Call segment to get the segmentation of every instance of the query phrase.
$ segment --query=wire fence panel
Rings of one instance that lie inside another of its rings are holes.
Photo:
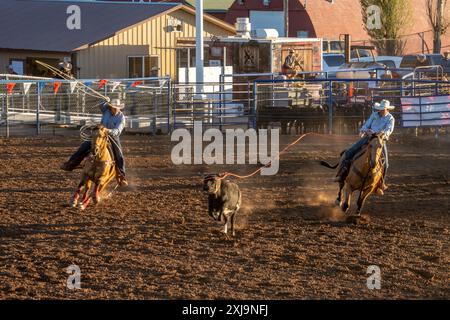
[[[403,118],[404,97],[419,98],[416,103],[423,119],[424,110],[434,108],[428,122],[410,121],[421,126],[430,125],[441,126],[448,125],[448,121],[438,121],[439,119],[446,120],[450,111],[450,83],[446,81],[421,80],[381,79],[311,79],[309,80],[264,80],[255,82],[255,111],[258,128],[280,127],[283,134],[299,134],[308,132],[347,134],[355,134],[371,113],[373,104],[384,99],[390,100],[391,104],[397,106],[392,112],[397,121],[397,125],[406,127]],[[441,103],[431,103],[439,98]]]
[[[173,128],[192,128],[195,122],[202,122],[202,126],[213,127],[217,127],[220,129],[232,126],[239,127],[248,127],[252,125],[253,121],[252,109],[253,101],[253,92],[252,83],[248,82],[238,83],[222,82],[216,83],[197,83],[175,84],[173,87]]]
[[[33,125],[36,129],[36,133],[40,133],[41,126],[50,125],[58,125],[79,126],[89,122],[98,123],[101,117],[100,105],[105,101],[94,90],[112,99],[116,98],[120,99],[125,103],[126,107],[123,111],[126,117],[126,129],[131,130],[141,130],[154,133],[169,131],[170,111],[170,80],[165,78],[120,79],[108,80],[79,80],[83,85],[74,81],[50,79],[21,78],[0,80],[0,96],[1,114],[0,125],[5,128],[5,132],[8,136],[11,129],[20,125]]]
[[[251,128],[280,127],[283,134],[299,134],[309,132],[347,134],[357,133],[362,124],[372,112],[373,103],[388,99],[396,108],[392,112],[397,120],[397,125],[405,127],[420,126],[448,126],[446,119],[450,113],[450,82],[437,80],[380,78],[370,79],[333,79],[317,75],[293,80],[272,77],[254,80],[233,76],[214,83],[173,83],[167,78],[118,79],[98,80],[81,80],[83,85],[67,80],[22,78],[0,80],[0,105],[1,109],[0,134],[7,136],[18,127],[28,125],[32,128],[28,132],[40,134],[42,128],[60,126],[79,126],[88,123],[98,123],[101,117],[100,106],[103,101],[99,94],[125,102],[126,130],[151,133],[169,133],[178,128],[192,128],[197,121],[206,127],[216,127],[221,130],[232,127]]]

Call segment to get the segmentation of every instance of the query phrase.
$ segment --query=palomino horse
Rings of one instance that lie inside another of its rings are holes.
[[[358,198],[356,215],[360,215],[361,209],[368,196],[380,188],[383,177],[383,173],[382,154],[385,141],[383,132],[371,136],[367,147],[355,156],[345,181],[339,182],[339,189],[338,196],[336,200],[336,204],[341,206],[342,210],[347,213],[351,197],[354,191],[359,191],[360,193]],[[321,160],[321,165],[334,169],[341,163],[344,157],[342,157],[340,162],[338,165],[332,166]],[[341,197],[343,191],[343,201]]]
[[[94,131],[92,137],[92,145],[91,149],[92,155],[89,156],[85,162],[80,183],[71,200],[71,207],[79,207],[82,211],[88,206],[91,200],[91,190],[92,184],[94,184],[93,195],[94,204],[101,201],[100,194],[106,187],[116,176],[116,167],[109,149],[109,140],[107,130],[103,127],[98,128],[100,129]],[[84,190],[84,193],[80,201],[80,195]]]

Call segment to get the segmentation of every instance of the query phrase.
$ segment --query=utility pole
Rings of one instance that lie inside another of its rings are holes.
[[[285,37],[289,37],[289,0],[284,0],[284,10],[285,28]]]
[[[444,15],[443,0],[437,0],[436,24],[435,33],[434,40],[435,38],[434,49],[434,53],[436,54],[440,54],[441,50],[441,40],[442,26],[442,22]]]

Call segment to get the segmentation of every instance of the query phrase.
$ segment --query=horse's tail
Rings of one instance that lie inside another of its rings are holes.
[[[338,167],[339,163],[335,164],[336,165],[331,165],[325,161],[320,161],[320,165],[324,166],[331,169],[336,169]]]
[[[324,166],[331,169],[336,169],[338,167],[339,163],[338,161],[338,163],[334,165],[330,165],[330,164],[324,161],[320,161],[320,165]],[[346,150],[343,150],[340,154],[340,156],[342,156]]]

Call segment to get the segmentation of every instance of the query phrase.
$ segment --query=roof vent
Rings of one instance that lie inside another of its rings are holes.
[[[250,38],[251,25],[250,21],[248,17],[243,17],[245,18],[237,18],[235,26],[236,28],[237,36],[240,37],[246,38]]]

